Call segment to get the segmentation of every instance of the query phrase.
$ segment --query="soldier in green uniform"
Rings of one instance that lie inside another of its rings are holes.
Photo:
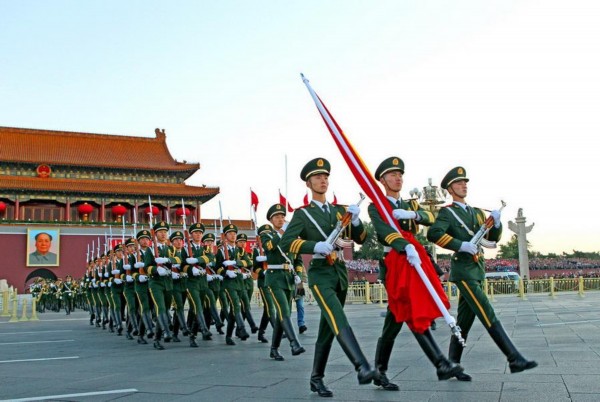
[[[151,236],[151,232],[147,230],[141,230],[135,235],[138,243],[138,249],[132,271],[132,276],[135,282],[134,288],[136,293],[140,308],[140,316],[144,325],[146,336],[151,339],[154,335],[152,317],[152,311],[150,305],[149,277],[146,268],[155,264],[153,255],[150,246]],[[137,339],[138,344],[148,344],[144,337],[144,332],[141,327]]]
[[[198,328],[202,333],[204,340],[211,340],[212,334],[208,328],[205,317],[204,310],[207,309],[214,319],[217,327],[219,330],[223,325],[220,320],[215,304],[214,294],[210,289],[208,280],[213,281],[215,278],[206,270],[213,272],[210,268],[211,259],[206,254],[201,242],[202,236],[205,229],[203,223],[195,223],[190,226],[189,231],[192,238],[190,242],[189,248],[192,255],[186,259],[186,263],[184,270],[188,276],[188,289],[187,289],[191,304],[190,312],[194,315],[194,333],[198,333]]]
[[[136,262],[136,248],[135,250],[136,245],[133,238],[130,238],[125,241],[125,246],[124,250],[125,254],[124,262],[121,273],[121,278],[125,278],[123,289],[123,293],[126,304],[127,314],[126,337],[127,339],[132,340],[133,336],[137,336],[139,332],[138,316],[136,306],[135,281],[133,275],[133,267]]]
[[[237,278],[240,282],[240,291],[238,292],[242,311],[242,316],[248,323],[253,334],[257,332],[258,328],[256,325],[251,312],[251,298],[253,293],[254,283],[251,273],[253,262],[252,258],[246,250],[245,248],[247,241],[247,235],[242,233],[236,234],[236,244],[235,253],[236,265],[240,270],[240,274]],[[250,286],[252,290],[248,290]]]
[[[174,327],[172,340],[175,342],[181,342],[177,336],[180,327],[184,336],[190,335],[190,343],[193,347],[195,337],[190,332],[188,328],[184,313],[184,306],[187,296],[187,286],[188,274],[183,270],[185,262],[188,257],[186,250],[183,248],[184,234],[180,231],[174,231],[169,238],[171,244],[168,248],[168,255],[171,265],[171,276],[173,284],[172,298],[175,310]]]
[[[207,327],[210,327],[211,320],[214,323],[219,334],[224,334],[222,329],[224,325],[217,310],[217,298],[219,298],[221,294],[221,284],[224,278],[215,271],[216,261],[216,257],[213,251],[215,236],[211,233],[207,233],[200,237],[203,245],[204,256],[208,258],[209,262],[206,264],[208,288],[206,291],[206,298],[208,298],[209,304],[204,310],[205,314],[205,322],[207,323]],[[195,244],[197,240],[193,237],[197,235],[192,234]]]
[[[284,359],[278,351],[284,331],[290,343],[291,353],[295,356],[306,351],[299,341],[291,319],[291,310],[293,295],[296,284],[300,283],[303,270],[303,264],[300,254],[288,252],[284,253],[280,246],[281,238],[284,233],[283,227],[285,222],[286,210],[285,206],[281,204],[274,204],[267,212],[267,218],[271,223],[270,230],[262,230],[260,236],[268,262],[265,282],[275,307],[276,316],[274,322],[270,358],[280,361]]]
[[[405,201],[400,198],[404,177],[404,162],[399,157],[389,157],[380,163],[375,172],[375,179],[380,181],[385,190],[386,196],[393,209],[393,216],[400,228],[414,234],[418,233],[419,225],[430,226],[435,220],[432,213],[421,208],[416,200]],[[385,318],[381,336],[378,340],[375,359],[375,363],[379,373],[378,377],[374,379],[374,384],[381,387],[385,390],[396,391],[400,389],[397,385],[390,382],[386,375],[389,361],[395,340],[403,325],[403,322],[397,322],[392,312],[388,308]],[[393,249],[399,253],[406,254],[409,262],[414,261],[420,263],[420,259],[414,246],[406,240],[391,226],[382,218],[374,204],[370,204],[368,212],[375,229],[379,242],[384,245],[385,255]],[[437,369],[438,380],[446,380],[457,375],[462,375],[463,371],[459,365],[450,362],[441,351],[430,330],[428,329],[423,333],[412,332],[424,352]],[[383,258],[380,262],[380,279],[385,285],[386,269]]]
[[[217,273],[224,277],[222,285],[222,296],[220,299],[227,316],[226,341],[226,345],[236,345],[232,338],[234,327],[237,327],[238,334],[241,340],[246,340],[249,336],[246,331],[241,313],[241,309],[239,296],[241,289],[241,278],[237,278],[241,273],[237,265],[235,241],[238,230],[236,225],[230,224],[224,227],[223,232],[225,238],[223,243],[217,252],[216,257],[216,265]]]
[[[111,297],[113,309],[113,316],[116,322],[117,335],[121,336],[123,331],[122,322],[122,301],[124,289],[123,280],[120,278],[123,270],[123,244],[119,244],[113,247],[113,254],[109,263],[109,269],[111,273],[110,282]]]
[[[478,246],[469,241],[485,222],[486,218],[485,213],[480,209],[469,206],[466,202],[468,177],[464,168],[459,166],[449,171],[440,184],[452,197],[454,203],[441,209],[435,222],[428,232],[428,239],[441,247],[454,251],[451,261],[450,280],[456,285],[460,292],[458,307],[457,324],[462,329],[462,337],[466,340],[470,329],[476,316],[480,321],[496,344],[506,356],[512,373],[519,372],[537,367],[537,362],[525,359],[516,348],[500,323],[483,289],[483,282],[485,278],[485,263],[483,254]],[[497,241],[501,238],[502,228],[499,210],[493,210],[490,215],[495,222],[485,237],[488,241]],[[449,358],[456,363],[460,362],[463,350],[456,337],[452,336],[449,349]]]
[[[70,315],[71,310],[72,311],[74,295],[74,284],[72,280],[72,275],[66,275],[64,283],[63,281],[61,291],[62,301],[65,309],[66,315]]]
[[[98,263],[96,267],[98,274],[98,282],[99,286],[97,294],[99,300],[101,305],[102,315],[102,329],[106,331],[106,324],[110,322],[109,313],[109,307],[108,300],[106,296],[106,292],[107,284],[106,280],[108,277],[108,272],[105,272],[105,256],[101,255],[97,261]]]
[[[357,371],[359,384],[369,384],[376,374],[365,357],[351,328],[343,309],[348,289],[348,275],[345,263],[334,246],[325,240],[334,229],[338,220],[347,212],[343,206],[327,204],[326,193],[329,185],[330,163],[323,158],[316,158],[307,163],[302,170],[300,176],[312,193],[312,201],[308,206],[297,209],[279,244],[283,251],[298,254],[314,254],[308,272],[309,285],[321,310],[321,315],[310,383],[311,391],[328,398],[334,394],[323,383],[324,373],[332,343],[335,336]],[[350,205],[347,210],[352,216],[351,223],[348,227],[351,239],[360,244],[366,239],[366,232],[359,217],[360,210],[357,205]]]
[[[265,336],[265,331],[270,322],[273,328],[275,325],[276,315],[275,308],[271,294],[265,282],[265,276],[267,268],[267,257],[264,252],[264,247],[259,246],[259,242],[257,241],[256,245],[253,251],[253,259],[254,263],[253,270],[257,277],[257,285],[263,305],[263,312],[259,326],[258,333],[258,340],[262,343],[269,343]],[[272,226],[267,224],[257,228],[257,240],[259,240],[262,232],[272,232]]]

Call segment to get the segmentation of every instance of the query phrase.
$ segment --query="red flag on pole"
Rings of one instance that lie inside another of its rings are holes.
[[[338,202],[334,191],[333,194],[333,198],[332,205],[337,205],[338,203]]]
[[[305,206],[309,205],[308,192],[307,192],[304,197],[303,200],[303,205]]]
[[[250,196],[251,206],[256,212],[257,208],[259,202],[257,194],[251,189],[250,190]]]
[[[293,212],[294,210],[289,203],[288,203],[286,198],[282,195],[280,191],[279,190],[279,195],[280,203],[286,206],[287,206],[288,213],[289,212]]]
[[[386,264],[394,269],[388,269],[386,276],[386,287],[388,291],[388,305],[397,322],[406,322],[413,331],[421,333],[428,329],[432,320],[443,315],[455,335],[460,334],[460,330],[455,324],[455,320],[448,312],[449,302],[425,249],[414,237],[412,233],[401,230],[392,215],[392,209],[390,204],[365,164],[330,113],[310,85],[307,79],[302,75],[303,80],[337,146],[358,183],[373,202],[382,218],[392,227],[398,231],[409,243],[414,245],[421,259],[421,266],[413,267],[409,264],[405,255],[392,250],[386,258]]]

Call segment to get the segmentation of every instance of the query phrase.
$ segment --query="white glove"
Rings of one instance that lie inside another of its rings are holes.
[[[122,280],[118,278],[115,278],[114,280],[115,284],[119,285],[122,284]]]
[[[131,265],[130,264],[127,264],[123,265],[123,267],[125,270],[129,270],[131,269]]]
[[[171,273],[172,279],[178,279],[180,278],[180,274],[176,272],[173,272]]]
[[[112,282],[109,282],[108,285],[108,287],[111,287],[112,286]]]
[[[146,265],[142,262],[137,262],[134,264],[134,268],[139,269],[144,267]]]
[[[462,242],[462,243],[458,251],[460,252],[464,252],[473,255],[477,254],[478,250],[478,247],[475,245],[469,242]]]
[[[139,275],[138,278],[140,283],[142,283],[147,282],[148,278],[146,275]]]
[[[132,276],[130,275],[126,275],[126,280],[129,284],[130,283],[134,281]]]
[[[490,215],[494,220],[494,224],[495,228],[499,228],[501,224],[501,212],[498,210],[493,210],[490,214]]]
[[[229,267],[235,265],[236,265],[236,261],[230,260],[225,260],[224,259],[223,264],[225,267]]]
[[[244,273],[242,274],[243,278],[244,279],[248,279],[250,275],[246,273]]]
[[[413,244],[409,244],[405,246],[405,250],[407,258],[409,264],[415,267],[421,263],[421,260],[418,253],[415,248]]]
[[[198,263],[198,259],[196,258],[186,258],[186,263],[192,265],[196,264]]]
[[[173,263],[172,268],[178,269],[180,268],[180,264],[174,264]]]
[[[98,288],[98,286],[95,282],[93,285],[94,288]]]
[[[314,251],[315,254],[330,255],[333,250],[333,246],[330,244],[324,241],[320,241],[315,244]]]
[[[157,264],[164,264],[170,261],[168,258],[161,257],[157,257],[156,259],[155,257],[155,260]]]
[[[294,275],[294,281],[296,285],[298,285],[302,283],[302,279],[298,275]]]
[[[121,272],[117,269],[115,269],[110,272],[114,275],[120,274],[119,273]]]
[[[213,281],[214,277],[213,275],[207,275],[207,281],[209,282]]]
[[[200,274],[200,269],[199,269],[195,267],[194,268],[193,266],[192,271],[193,276],[199,276]]]
[[[228,270],[227,272],[226,270],[226,275],[230,278],[234,278],[238,275],[233,271]]]
[[[104,275],[105,278],[108,278],[109,277],[109,273],[107,272],[105,272]]]
[[[206,275],[206,270],[204,269],[200,269],[200,275]]]
[[[359,216],[360,212],[360,207],[357,205],[351,205],[347,208],[347,212],[351,213],[352,215],[352,222],[353,226],[356,226],[360,224],[360,220]]]
[[[396,220],[415,219],[417,218],[417,213],[414,211],[410,211],[402,209],[394,209],[393,211],[393,215]]]
[[[105,287],[106,286],[104,282],[100,282],[100,287]]]
[[[260,256],[260,255],[256,257],[256,261],[259,262],[263,262],[267,261],[267,257],[265,256]]]
[[[91,280],[94,285],[96,283],[96,279],[95,278],[91,278],[93,279]]]
[[[165,276],[167,275],[167,271],[166,269],[162,267],[158,267],[157,270],[158,275],[161,276]]]
[[[224,279],[222,275],[215,275],[215,277],[219,279],[220,281],[224,281],[222,280]]]

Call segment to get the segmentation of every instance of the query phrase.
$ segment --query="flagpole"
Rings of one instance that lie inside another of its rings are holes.
[[[289,205],[288,199],[289,201],[288,194],[288,171],[287,166],[288,168],[287,161],[287,154],[285,154],[285,197],[286,201],[285,210],[287,214],[288,208],[288,203]]]
[[[301,77],[315,103],[318,110],[332,134],[337,145],[343,150],[344,154],[348,158],[352,165],[351,169],[353,173],[358,174],[367,188],[363,189],[373,198],[374,202],[384,205],[381,200],[380,189],[376,188],[369,171],[364,169],[357,159],[358,153],[356,157],[346,142],[345,138],[341,133],[321,101],[312,88],[308,80],[302,73]],[[449,312],[426,275],[420,263],[414,267],[433,300],[453,333],[464,347],[465,343],[461,335],[460,329],[456,324],[456,320]],[[399,233],[400,228],[392,217],[389,210],[385,208],[381,208],[381,212],[384,216],[386,222]]]

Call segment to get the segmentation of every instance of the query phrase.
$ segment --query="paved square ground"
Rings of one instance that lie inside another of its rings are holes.
[[[308,352],[293,358],[286,340],[280,350],[286,360],[280,363],[269,359],[269,345],[258,343],[254,334],[247,342],[238,341],[236,346],[226,346],[222,335],[215,334],[212,341],[199,341],[200,348],[190,348],[186,342],[165,344],[167,350],[155,351],[151,344],[141,345],[89,325],[87,312],[77,311],[69,316],[59,313],[41,313],[37,322],[8,323],[8,318],[0,318],[0,400],[123,401],[251,401],[320,400],[308,387],[319,315],[317,305],[306,305],[306,319],[309,330],[299,337]],[[473,382],[437,381],[434,370],[409,331],[403,329],[396,342],[387,375],[401,387],[399,392],[383,391],[372,385],[358,385],[352,366],[337,344],[332,349],[325,380],[334,393],[333,400],[358,401],[600,401],[600,292],[588,292],[583,299],[575,294],[560,294],[554,300],[545,295],[530,296],[527,301],[511,296],[496,297],[494,304],[498,316],[520,350],[528,358],[537,360],[539,367],[526,373],[510,374],[504,357],[478,322],[473,326],[462,364],[473,377]],[[376,343],[382,327],[384,306],[355,304],[347,306],[346,312],[364,351],[373,362]],[[450,332],[440,318],[434,334],[443,351],[447,350]],[[259,309],[254,307],[255,318],[260,320]],[[453,315],[456,303],[453,299]]]

